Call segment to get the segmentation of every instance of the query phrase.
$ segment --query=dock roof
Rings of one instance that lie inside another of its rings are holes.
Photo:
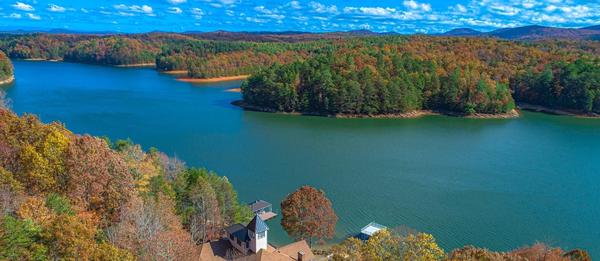
[[[361,229],[361,233],[366,235],[371,236],[377,232],[383,229],[384,229],[388,228],[380,224],[373,222],[372,222],[370,223]]]
[[[249,204],[253,212],[255,212],[263,209],[267,207],[272,206],[272,204],[263,200],[257,200]]]

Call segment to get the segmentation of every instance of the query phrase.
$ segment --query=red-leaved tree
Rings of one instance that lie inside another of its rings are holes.
[[[338,219],[332,207],[332,203],[326,197],[324,192],[309,186],[303,186],[288,196],[281,202],[282,216],[281,225],[291,237],[299,240],[301,239],[308,240],[310,245],[315,238],[320,242],[324,239],[333,237],[335,233],[335,227]]]

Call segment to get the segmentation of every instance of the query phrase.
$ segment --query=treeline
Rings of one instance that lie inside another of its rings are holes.
[[[124,35],[104,36],[82,35],[63,35],[30,34],[26,35],[4,35],[0,37],[0,50],[3,50],[9,57],[19,59],[54,60],[62,60],[74,62],[107,65],[120,65],[143,64],[154,63],[156,55],[159,51],[160,42],[151,40],[147,38],[141,39]]]
[[[484,113],[494,114],[511,112],[516,105],[511,92],[518,93],[514,97],[519,102],[528,101],[550,106],[560,106],[585,112],[592,111],[598,87],[597,74],[597,60],[599,43],[589,43],[578,45],[571,44],[521,43],[492,39],[464,38],[438,38],[418,36],[409,38],[387,37],[349,39],[335,43],[333,51],[290,64],[272,66],[254,74],[242,87],[244,102],[255,108],[278,111],[331,115],[340,114],[355,114],[368,115],[395,114],[425,109],[464,114]],[[542,101],[535,98],[544,94],[540,91],[553,91],[548,87],[532,88],[533,80],[526,80],[528,73],[534,76],[552,66],[556,69],[557,64],[564,64],[564,73],[554,73],[556,86],[565,92],[566,98],[561,98],[556,91]],[[596,59],[585,62],[580,59]],[[562,103],[552,101],[562,99]],[[580,73],[577,77],[572,73]]]
[[[255,74],[242,86],[244,100],[249,104],[278,111],[315,113],[331,115],[340,114],[360,114],[373,115],[402,113],[425,109],[439,110],[469,114],[478,113],[506,113],[512,111],[515,105],[507,85],[494,80],[486,73],[471,65],[455,66],[451,69],[436,61],[425,60],[387,48],[357,47],[352,49],[342,48],[332,53],[301,62],[285,65],[276,65]]]
[[[277,62],[286,64],[296,61],[305,59],[315,53],[319,52],[328,43],[321,41],[294,43],[262,43],[231,41],[227,42],[223,41],[211,41],[191,39],[180,39],[180,40],[164,44],[161,53],[156,57],[157,69],[164,71],[179,70],[184,70],[188,72],[188,77],[195,78],[210,78],[226,76],[242,75],[255,73],[260,69],[270,66]]]
[[[520,73],[512,80],[511,84],[515,91],[515,98],[520,101],[532,104],[541,105],[551,108],[564,108],[589,113],[600,113],[600,58],[593,59],[579,59],[571,63],[563,62],[557,62],[546,66],[544,70],[537,72],[530,67],[524,72]]]
[[[217,231],[230,224],[248,221],[252,216],[248,207],[238,202],[236,192],[228,180],[204,169],[187,168],[183,162],[155,150],[143,151],[140,146],[127,141],[112,142],[87,135],[75,135],[58,123],[43,124],[35,116],[27,115],[20,118],[8,110],[0,109],[0,260],[54,260],[58,259],[91,260],[199,260],[199,244],[217,237]]]
[[[14,76],[13,66],[10,60],[6,55],[4,52],[0,51],[0,82],[5,81],[9,79]]]
[[[310,34],[310,41],[278,42],[251,42],[255,37],[233,41],[205,40],[197,35],[150,33],[101,36],[95,35],[59,35],[37,34],[0,36],[0,49],[13,58],[65,60],[75,62],[116,65],[147,64],[155,63],[158,70],[165,71],[179,70],[187,72],[187,76],[193,78],[208,78],[251,74],[256,75],[245,84],[244,99],[251,105],[277,111],[291,111],[324,114],[392,114],[424,109],[464,114],[483,113],[493,114],[511,112],[515,103],[524,102],[585,113],[598,111],[598,86],[597,77],[600,41],[547,40],[535,42],[519,42],[487,38],[434,37],[423,36],[317,37]],[[548,77],[552,71],[552,86],[535,79]]]

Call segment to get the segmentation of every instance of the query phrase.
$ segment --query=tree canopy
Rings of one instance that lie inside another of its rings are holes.
[[[298,239],[303,239],[308,240],[310,244],[313,239],[321,240],[334,237],[335,231],[335,226],[338,219],[333,209],[331,202],[326,197],[324,192],[309,186],[304,186],[289,195],[281,202],[282,219],[281,224],[285,231],[292,237]]]

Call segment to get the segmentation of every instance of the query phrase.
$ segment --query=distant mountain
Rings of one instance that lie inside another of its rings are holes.
[[[597,26],[592,26],[581,28],[587,30],[591,30],[600,31],[600,25],[595,25]]]
[[[593,26],[579,29],[573,28],[566,28],[550,27],[535,25],[529,26],[510,28],[505,28],[496,30],[489,32],[479,32],[475,30],[467,28],[454,29],[443,34],[445,36],[475,36],[494,37],[513,40],[529,40],[552,39],[571,39],[575,40],[588,39],[598,39],[600,36],[600,26]]]
[[[449,36],[479,36],[484,33],[473,29],[467,28],[457,28],[442,34],[442,35]]]

